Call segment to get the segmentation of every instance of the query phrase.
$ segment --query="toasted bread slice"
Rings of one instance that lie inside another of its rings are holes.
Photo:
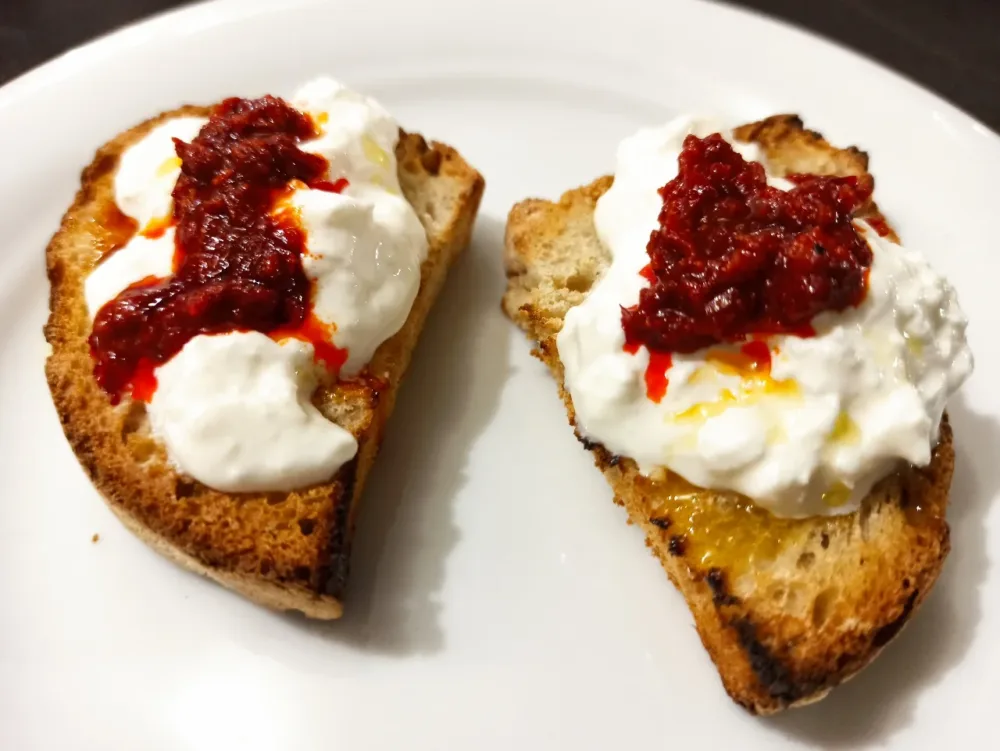
[[[483,178],[451,147],[402,132],[396,152],[402,189],[427,231],[430,252],[423,265],[419,292],[403,328],[380,346],[360,378],[319,389],[314,400],[327,417],[353,433],[360,444],[356,456],[327,483],[288,493],[229,494],[215,491],[181,474],[170,464],[161,444],[151,436],[144,404],[126,398],[115,408],[97,385],[87,342],[91,325],[83,294],[83,281],[120,230],[108,218],[114,215],[113,178],[121,153],[163,120],[176,115],[208,115],[208,108],[188,106],[142,123],[103,146],[82,176],[82,187],[47,250],[47,269],[51,284],[50,315],[44,332],[52,350],[45,368],[51,392],[68,440],[90,478],[125,525],[161,553],[189,569],[205,575],[259,603],[276,609],[294,609],[316,618],[332,619],[340,616],[354,524],[361,494],[421,329],[454,259],[467,246],[484,187]]]
[[[639,473],[632,459],[612,455],[600,445],[584,440],[612,487],[616,502],[626,508],[630,522],[642,526],[649,546],[689,604],[698,631],[731,697],[751,712],[765,714],[817,700],[870,662],[907,622],[935,582],[950,545],[945,513],[953,466],[952,434],[945,420],[929,467],[906,467],[877,485],[857,513],[833,518],[779,519],[730,494],[703,491],[679,497],[672,494],[670,481],[654,482]],[[503,310],[538,344],[534,353],[552,370],[573,425],[574,405],[563,384],[563,373],[555,341],[567,309],[581,302],[611,259],[596,234],[592,216],[596,201],[612,185],[613,177],[603,177],[584,187],[567,192],[557,203],[530,199],[513,207],[507,224],[505,258],[508,281]],[[837,150],[793,116],[778,116],[736,129],[736,138],[760,143],[773,173],[866,174],[868,157],[857,149]],[[861,213],[882,219],[873,203]]]

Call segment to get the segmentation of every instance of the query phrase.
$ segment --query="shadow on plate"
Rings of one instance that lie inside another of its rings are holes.
[[[981,617],[980,592],[990,566],[983,523],[988,507],[1000,488],[1000,466],[991,450],[1000,443],[1000,424],[994,418],[971,411],[960,397],[949,403],[949,416],[955,432],[956,462],[948,518],[951,529],[952,549],[936,586],[911,622],[872,664],[850,682],[838,688],[820,703],[781,715],[765,722],[780,732],[824,748],[853,749],[866,744],[880,744],[912,723],[920,693],[943,678],[965,655],[972,642]]]
[[[464,470],[469,448],[494,415],[508,372],[509,324],[499,310],[504,281],[501,263],[504,223],[492,217],[480,216],[469,249],[455,264],[426,325],[386,431],[385,440],[370,476],[359,513],[343,618],[333,623],[311,622],[299,615],[282,616],[323,637],[340,640],[367,650],[390,655],[431,653],[443,648],[444,636],[440,623],[440,593],[444,583],[446,559],[460,537],[453,519],[453,503],[468,478]]]

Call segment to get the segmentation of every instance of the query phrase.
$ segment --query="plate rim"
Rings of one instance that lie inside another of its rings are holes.
[[[286,4],[276,0],[213,0],[166,11],[111,32],[27,72],[0,89],[0,117],[18,102],[52,101],[50,86],[60,89],[73,81],[86,81],[93,76],[93,69],[142,44],[143,40],[168,38],[192,30],[189,19],[192,14],[207,12],[201,25],[194,25],[194,32],[213,34],[239,19],[260,11],[268,12],[278,7],[296,12],[320,5],[323,0],[291,0]],[[937,109],[948,124],[960,130],[960,137],[990,151],[994,155],[1000,155],[1000,136],[945,100],[891,69],[876,63],[864,55],[769,16],[728,6],[720,7],[727,15],[736,10],[736,19],[755,19],[783,38],[786,33],[825,49],[821,53],[835,55],[834,59],[851,60],[868,70],[878,71],[879,85],[895,90],[903,87],[901,95],[907,97],[907,108]],[[662,599],[668,599],[673,592],[658,567],[646,560],[643,566],[652,566],[654,575],[668,594]],[[720,689],[711,708],[723,714],[731,709]],[[718,5],[697,0],[669,0],[680,5]],[[81,59],[86,62],[84,72],[77,72],[74,68]],[[591,481],[603,491],[604,486],[598,474]],[[11,253],[12,261],[26,261],[20,253]],[[578,450],[566,433],[563,438],[573,450]],[[715,682],[716,676],[709,665],[707,679]],[[527,352],[526,342],[518,340],[519,350]],[[223,593],[213,590],[211,597],[221,599]],[[776,742],[780,736],[772,729],[772,740]],[[605,506],[617,514],[617,510],[605,501]],[[1000,416],[990,408],[987,414]],[[7,297],[0,290],[0,301]],[[14,99],[9,101],[11,87]],[[358,0],[337,0],[352,3]],[[992,140],[977,137],[988,135]],[[723,723],[729,727],[728,716]],[[563,422],[557,428],[566,429]],[[638,550],[636,558],[645,551]]]
[[[190,21],[200,21],[193,28],[198,31],[280,8],[290,12],[299,12],[306,7],[327,5],[327,0],[200,0],[194,3],[157,12],[114,29],[70,49],[22,73],[0,87],[0,114],[23,98],[36,95],[48,85],[78,75],[73,67],[76,63],[104,57],[111,57],[120,49],[132,46],[151,36],[180,33],[182,22],[191,31]],[[792,35],[822,48],[823,53],[852,59],[886,79],[890,85],[904,88],[939,110],[943,108],[952,125],[989,140],[1000,150],[1000,134],[978,118],[950,100],[920,83],[908,74],[877,60],[868,54],[793,22],[764,11],[735,5],[728,0],[669,0],[676,5],[699,5],[723,14],[740,16],[747,23],[767,26],[784,35]],[[354,2],[354,0],[335,0],[339,2]]]

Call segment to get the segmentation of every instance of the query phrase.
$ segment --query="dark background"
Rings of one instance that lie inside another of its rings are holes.
[[[903,73],[955,103],[994,129],[1000,131],[1000,0],[743,0],[732,3],[756,9],[805,27],[863,53]],[[185,3],[181,0],[0,0],[0,84],[61,52],[126,23]]]

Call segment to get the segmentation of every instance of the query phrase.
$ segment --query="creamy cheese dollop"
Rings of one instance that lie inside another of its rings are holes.
[[[195,138],[207,118],[184,116],[171,118],[158,125],[121,155],[114,182],[114,193],[117,206],[126,215],[135,219],[141,232],[152,222],[169,220],[173,209],[172,191],[180,172],[181,162],[175,151],[173,138],[189,143]]]
[[[667,392],[658,404],[647,398],[644,377],[650,354],[643,346],[634,355],[626,352],[620,309],[636,304],[646,281],[639,273],[650,260],[645,250],[663,203],[657,191],[676,175],[684,137],[721,132],[745,159],[767,163],[758,146],[735,141],[718,122],[684,115],[662,127],[642,130],[620,144],[614,184],[597,203],[594,219],[599,236],[612,255],[612,263],[581,303],[568,311],[556,342],[581,433],[615,453],[633,458],[643,473],[654,475],[666,469],[701,487],[740,493],[779,516],[797,517],[846,513],[855,510],[874,484],[903,461],[926,466],[937,438],[946,399],[970,374],[974,363],[965,336],[966,322],[951,285],[919,253],[883,239],[863,221],[855,224],[874,252],[864,303],[839,313],[825,313],[813,319],[814,337],[774,336],[767,338],[772,363],[769,375],[732,368],[732,360],[717,355],[737,348],[722,345],[694,353],[673,355]],[[769,177],[771,184],[787,190],[787,181]]]
[[[328,480],[340,466],[354,457],[358,444],[351,433],[325,418],[310,401],[318,382],[311,345],[293,339],[278,343],[260,332],[242,332],[192,338],[178,354],[156,370],[157,387],[148,409],[153,433],[162,439],[172,460],[193,477],[211,487],[228,492],[255,490],[287,491]]]
[[[308,254],[302,259],[306,275],[315,282],[314,311],[321,320],[335,326],[333,343],[349,352],[342,373],[353,376],[368,363],[377,347],[400,329],[407,317],[420,286],[420,270],[428,249],[426,231],[400,189],[395,151],[400,127],[380,104],[326,77],[307,84],[289,102],[297,109],[311,115],[322,131],[319,137],[300,146],[303,150],[321,155],[329,161],[331,178],[346,177],[350,185],[340,194],[305,188],[295,190],[289,200],[307,234]]]
[[[86,278],[84,286],[85,300],[92,320],[100,309],[108,302],[116,298],[121,291],[134,283],[149,277],[162,278],[172,274],[175,251],[175,230],[170,228],[158,236],[150,238],[137,234],[128,243],[101,262],[97,268]]]
[[[379,345],[402,328],[419,289],[421,265],[428,250],[425,229],[399,188],[395,152],[400,127],[380,104],[327,77],[307,83],[288,102],[313,118],[320,135],[299,147],[328,159],[330,182],[345,178],[350,185],[340,194],[296,185],[274,211],[292,211],[307,237],[303,268],[313,284],[313,312],[332,331],[332,343],[349,353],[339,377],[353,377],[367,365]],[[358,450],[354,435],[324,417],[310,400],[325,371],[314,361],[312,344],[292,339],[277,342],[258,332],[233,333],[195,336],[170,360],[156,369],[157,388],[148,406],[151,427],[179,469],[207,485],[228,492],[286,491],[329,480]],[[141,233],[97,266],[85,282],[85,298],[91,317],[128,286],[149,276],[164,277],[172,273],[174,230],[142,236],[141,230],[171,217],[171,194],[180,169],[172,138],[191,141],[206,119],[181,117],[164,121],[124,153],[115,176],[115,197],[120,211],[136,220]]]

